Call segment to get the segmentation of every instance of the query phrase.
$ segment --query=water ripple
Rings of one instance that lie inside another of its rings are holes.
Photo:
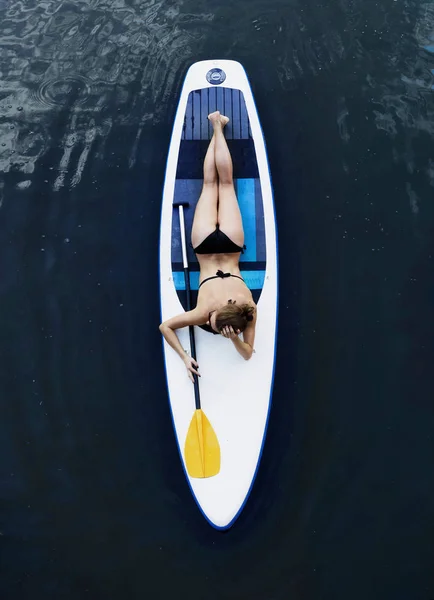
[[[406,131],[406,145],[394,147],[394,161],[403,165],[409,175],[414,173],[415,157],[419,152],[417,133],[422,133],[434,137],[434,107],[432,99],[434,92],[434,5],[430,3],[419,4],[416,9],[411,3],[404,3],[401,19],[404,23],[414,23],[412,33],[401,34],[399,44],[394,46],[387,58],[390,66],[390,74],[380,77],[370,73],[367,77],[367,87],[373,106],[373,115],[376,128],[391,138],[397,139],[402,131]],[[426,174],[427,183],[432,186],[432,175],[431,160],[427,155],[425,158],[419,157],[420,170]],[[409,183],[407,189],[412,214],[417,215],[419,211],[419,200]],[[395,35],[396,25],[381,33],[383,41],[390,39],[390,47],[392,47],[391,37]]]
[[[130,167],[134,165],[140,137],[144,124],[164,118],[167,113],[167,101],[172,101],[173,86],[198,49],[198,43],[205,39],[207,26],[213,18],[213,14],[197,12],[182,13],[179,5],[168,5],[166,1],[138,2],[133,6],[126,0],[94,0],[60,4],[55,0],[39,2],[10,2],[6,8],[0,8],[0,113],[3,118],[1,133],[4,145],[0,147],[0,171],[19,170],[28,173],[33,172],[36,162],[50,147],[51,139],[47,132],[55,115],[62,111],[70,112],[65,132],[60,132],[62,153],[52,189],[60,189],[71,172],[70,186],[78,185],[92,150],[100,157],[105,145],[104,133],[110,120],[109,132],[114,123],[135,127],[127,154]],[[78,153],[72,152],[71,139],[76,139]],[[116,105],[115,118],[107,117]],[[44,126],[44,115],[51,115]],[[42,136],[30,132],[45,131]],[[14,124],[14,133],[7,128]],[[34,135],[32,143],[27,137]]]
[[[35,100],[46,106],[63,106],[68,103],[68,96],[74,98],[75,104],[84,104],[90,95],[91,89],[84,77],[77,76],[67,76],[62,78],[46,80],[40,84],[34,94]]]

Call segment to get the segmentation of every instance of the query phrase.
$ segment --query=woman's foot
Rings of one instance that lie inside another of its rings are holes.
[[[227,116],[221,115],[220,111],[216,111],[208,115],[208,118],[212,124],[214,128],[220,124],[223,129],[227,124],[229,122],[229,118]]]

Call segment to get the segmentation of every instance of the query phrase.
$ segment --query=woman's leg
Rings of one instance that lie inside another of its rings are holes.
[[[208,116],[214,128],[215,146],[215,162],[218,173],[219,180],[218,189],[218,221],[220,229],[236,244],[242,247],[244,244],[244,233],[241,214],[236,195],[233,182],[233,169],[231,155],[224,136],[223,129],[229,120],[217,111]]]
[[[194,248],[198,246],[207,236],[215,230],[217,222],[218,186],[217,172],[215,162],[215,136],[213,136],[209,145],[204,162],[204,180],[201,195],[196,206],[191,234],[191,241]]]

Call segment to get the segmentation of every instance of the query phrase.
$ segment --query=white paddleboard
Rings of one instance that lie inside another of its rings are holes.
[[[257,472],[265,438],[272,394],[277,330],[276,324],[278,299],[276,227],[271,183],[264,140],[251,89],[244,69],[238,62],[226,60],[209,60],[193,63],[186,75],[175,119],[167,163],[162,207],[160,239],[160,285],[162,322],[185,310],[185,290],[182,262],[178,209],[173,208],[173,201],[188,201],[190,206],[185,212],[188,246],[195,206],[201,192],[203,159],[212,133],[207,117],[209,113],[218,110],[231,118],[225,132],[234,165],[234,183],[242,214],[247,248],[240,261],[241,272],[252,293],[258,309],[254,355],[246,362],[237,352],[231,341],[221,336],[215,336],[195,326],[197,358],[202,376],[199,380],[201,404],[219,440],[221,451],[221,468],[219,474],[211,478],[197,479],[189,477],[185,466],[184,445],[189,425],[195,410],[194,387],[188,377],[183,362],[163,339],[164,356],[169,398],[175,433],[184,470],[194,497],[204,517],[216,529],[227,529],[232,525],[245,505]],[[197,260],[190,246],[188,253],[194,307],[196,303],[199,274]],[[188,328],[176,331],[184,348],[189,349]]]

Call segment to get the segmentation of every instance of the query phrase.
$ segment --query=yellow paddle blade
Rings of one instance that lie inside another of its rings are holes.
[[[220,446],[216,435],[209,421],[201,409],[195,411],[188,430],[184,448],[187,470],[190,477],[199,478],[211,477],[217,475],[220,470]]]

